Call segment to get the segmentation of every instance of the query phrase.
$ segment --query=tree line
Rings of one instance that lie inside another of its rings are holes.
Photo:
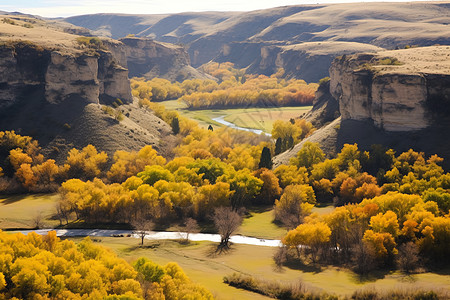
[[[288,165],[281,165],[273,171],[284,190],[279,200],[275,201],[275,219],[291,230],[283,239],[284,248],[275,257],[280,264],[288,258],[310,262],[344,263],[354,266],[356,271],[364,273],[376,268],[397,267],[408,272],[412,271],[427,263],[446,265],[450,262],[448,258],[450,253],[447,245],[450,240],[450,173],[445,173],[440,164],[444,161],[435,154],[426,159],[423,153],[410,150],[396,156],[394,151],[375,145],[368,151],[360,151],[356,144],[350,145],[346,144],[336,158],[326,159],[318,144],[306,143]],[[311,212],[312,205],[317,202],[327,203],[333,202],[337,207],[331,214],[320,216]]]
[[[219,79],[218,81],[211,79],[195,79],[172,83],[167,80],[159,78],[148,80],[141,78],[135,78],[131,79],[132,94],[140,99],[140,104],[147,105],[151,102],[155,102],[173,99],[179,99],[185,103],[188,108],[196,109],[238,107],[245,107],[249,106],[256,107],[289,106],[311,105],[313,101],[318,84],[313,83],[309,84],[302,80],[291,79],[287,80],[280,78],[282,71],[269,77],[264,75],[256,75],[244,74],[243,70],[234,69],[232,64],[226,63],[222,64],[213,63],[203,67],[206,72]]]

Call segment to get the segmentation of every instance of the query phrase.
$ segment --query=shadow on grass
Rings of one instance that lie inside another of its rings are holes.
[[[5,197],[3,201],[0,202],[1,203],[5,205],[12,204],[16,202],[18,202],[25,199],[29,197],[32,198],[30,197],[36,198],[36,195],[28,194],[21,194],[17,195],[8,195],[3,197]]]
[[[235,249],[232,244],[230,246],[226,247],[220,247],[219,244],[211,244],[210,246],[206,248],[205,255],[209,258],[216,258],[220,256],[225,255],[231,254],[235,252]]]
[[[263,213],[272,210],[274,206],[272,205],[262,205],[260,206],[251,206],[251,207],[247,209],[248,213],[248,217],[251,217],[252,215],[252,213]]]
[[[121,250],[126,253],[130,253],[134,251],[142,249],[142,250],[151,249],[156,249],[160,247],[161,243],[158,242],[146,243],[144,241],[144,245],[140,245],[140,244],[127,247]]]
[[[385,278],[385,276],[392,272],[388,270],[377,270],[371,272],[367,274],[359,274],[352,272],[350,275],[351,280],[356,283],[361,284],[373,282]]]
[[[315,273],[315,274],[319,273],[323,271],[321,266],[317,264],[306,264],[302,261],[298,259],[291,259],[286,262],[282,265],[284,266],[291,269],[295,270],[299,270],[308,273]]]

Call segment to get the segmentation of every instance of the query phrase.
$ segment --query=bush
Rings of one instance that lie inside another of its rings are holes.
[[[255,292],[267,296],[278,299],[331,299],[337,299],[339,297],[322,292],[308,291],[302,282],[292,283],[287,283],[264,280],[255,278],[249,275],[244,275],[240,273],[234,273],[231,275],[224,277],[223,281],[231,286]]]
[[[79,44],[87,47],[92,49],[99,50],[106,50],[106,48],[102,42],[100,38],[96,37],[86,37],[83,36],[76,38],[76,40],[78,43]]]

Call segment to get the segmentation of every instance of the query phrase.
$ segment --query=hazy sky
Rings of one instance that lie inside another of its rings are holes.
[[[365,1],[345,0],[273,0],[198,0],[0,0],[0,10],[11,11],[16,11],[48,17],[63,17],[82,14],[105,13],[153,14],[168,13],[176,13],[190,11],[245,11],[286,5],[303,4],[330,3],[355,2],[363,2]],[[364,2],[370,2],[375,0],[373,0]]]

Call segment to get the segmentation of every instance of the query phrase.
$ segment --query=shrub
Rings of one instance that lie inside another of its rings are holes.
[[[78,43],[79,44],[87,47],[92,49],[99,50],[106,50],[106,48],[102,42],[100,38],[96,37],[87,37],[81,36],[77,38],[76,39],[76,40]]]

